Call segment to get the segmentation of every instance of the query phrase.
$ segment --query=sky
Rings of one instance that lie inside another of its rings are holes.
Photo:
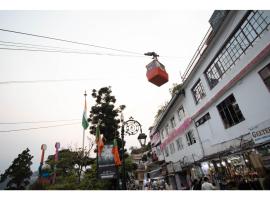
[[[46,144],[48,148],[46,152],[45,157],[54,153],[54,142],[60,142],[62,148],[68,147],[77,148],[81,147],[83,131],[81,124],[84,105],[84,91],[88,92],[87,101],[88,111],[95,103],[91,95],[92,90],[107,86],[112,86],[112,94],[117,98],[116,105],[127,105],[124,113],[125,121],[131,116],[142,124],[143,133],[149,134],[148,128],[153,125],[156,113],[160,106],[171,99],[169,91],[173,84],[181,82],[180,73],[183,74],[188,64],[210,26],[208,21],[214,10],[204,10],[114,10],[40,11],[28,10],[12,11],[4,10],[0,11],[0,29],[5,29],[52,37],[100,46],[134,52],[143,56],[118,56],[126,53],[105,49],[73,44],[41,38],[0,31],[0,48],[6,47],[2,42],[8,42],[25,43],[75,49],[83,51],[105,54],[111,54],[115,56],[102,55],[47,52],[35,52],[0,49],[0,174],[10,165],[14,158],[26,148],[30,148],[30,154],[34,155],[32,169],[37,170],[40,161],[41,151],[41,144]],[[159,61],[164,64],[169,75],[169,82],[160,87],[155,86],[147,81],[145,66],[153,59],[142,55],[150,51],[156,51],[160,56]],[[126,136],[127,148],[134,146],[140,147],[136,136]],[[72,125],[22,131],[2,132],[8,130],[59,125],[70,124]],[[24,83],[2,83],[8,81],[61,80],[73,80],[71,81]],[[52,121],[57,120],[74,120],[56,122],[17,124],[2,124],[6,123]],[[87,137],[84,145],[88,145]],[[91,137],[87,130],[86,136]]]

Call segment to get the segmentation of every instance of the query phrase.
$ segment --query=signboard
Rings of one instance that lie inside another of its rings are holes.
[[[104,147],[100,156],[98,156],[98,174],[99,178],[104,179],[110,179],[117,178],[117,173],[115,165],[114,158],[112,152],[113,145],[104,145]]]
[[[262,143],[268,141],[270,141],[270,119],[268,120],[267,120],[259,124],[254,127],[250,128],[251,134],[253,139],[255,143],[255,144]]]

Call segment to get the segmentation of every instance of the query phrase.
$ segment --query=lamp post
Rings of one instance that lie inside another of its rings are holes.
[[[140,133],[138,137],[138,139],[141,145],[145,145],[146,139],[147,136],[143,133],[142,132],[141,124],[137,121],[130,117],[129,120],[125,121],[124,122],[124,117],[122,113],[121,114],[121,121],[122,125],[121,129],[122,149],[122,163],[123,163],[122,167],[123,171],[122,178],[122,189],[125,190],[127,189],[126,184],[126,175],[125,166],[124,147],[124,138],[125,134],[132,135],[136,135],[134,134]]]

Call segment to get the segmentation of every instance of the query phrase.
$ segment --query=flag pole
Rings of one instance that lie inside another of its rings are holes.
[[[82,156],[84,156],[84,150],[85,136],[85,130],[83,127],[83,137],[82,150]],[[86,107],[86,98],[87,94],[85,89],[84,97],[85,95],[85,109]]]

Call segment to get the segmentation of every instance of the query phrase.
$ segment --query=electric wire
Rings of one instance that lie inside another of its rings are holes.
[[[0,49],[3,50],[23,51],[38,52],[44,52],[51,53],[49,52],[57,53],[61,53],[78,54],[84,54],[101,55],[111,56],[130,57],[145,57],[143,56],[128,55],[122,54],[114,54],[108,53],[90,52],[70,51],[57,50],[49,49],[31,48],[23,47],[15,48],[5,47],[1,47],[1,45],[4,46],[8,46],[19,47],[16,45],[6,45],[0,44]]]
[[[145,57],[145,55],[141,54],[141,53],[129,51],[112,48],[95,45],[84,43],[71,41],[62,39],[54,38],[46,36],[40,36],[40,37],[48,39],[54,39],[59,40],[65,42],[69,42],[77,44],[85,45],[93,47],[102,48],[104,49],[117,51],[139,55],[141,55],[137,57]],[[25,43],[19,43],[3,41],[0,41],[0,42],[4,43],[17,44],[26,45],[36,47],[41,47],[59,49],[66,49],[68,48],[58,47],[45,45],[41,45]],[[20,32],[3,29],[0,29],[0,31],[4,31],[21,34],[26,34],[26,35],[39,37],[39,35],[32,34]],[[160,57],[164,58],[177,59],[185,59],[184,57],[172,56],[161,55]],[[117,56],[132,56],[130,55],[114,55]],[[67,49],[69,50],[77,50],[81,51],[78,49]],[[101,54],[99,55],[103,55],[105,54]]]
[[[56,127],[66,126],[78,124],[77,125],[80,123],[71,123],[69,124],[62,124],[58,125],[46,126],[35,127],[27,128],[20,129],[4,130],[0,130],[0,133],[17,132],[22,131],[34,130],[37,129],[42,129]]]
[[[17,124],[32,124],[43,123],[47,123],[62,122],[74,121],[78,121],[81,119],[71,119],[67,120],[52,120],[38,121],[34,121],[18,122],[0,122],[0,125],[5,125],[14,124],[12,125]]]
[[[71,43],[79,45],[90,46],[92,47],[105,49],[115,51],[127,53],[139,55],[144,55],[141,53],[130,51],[119,49],[113,48],[97,45],[90,44],[86,43],[80,42],[69,40],[63,39],[47,36],[40,35],[34,34],[23,32],[11,30],[5,29],[0,28],[0,31],[12,33],[17,34],[25,35],[35,37],[47,39],[58,41],[69,43]]]

